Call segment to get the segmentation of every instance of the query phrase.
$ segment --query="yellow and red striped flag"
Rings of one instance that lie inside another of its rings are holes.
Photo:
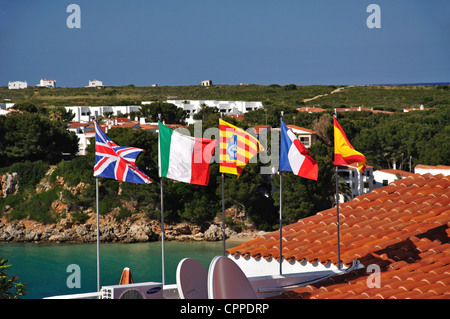
[[[264,149],[256,138],[243,130],[231,124],[219,119],[220,139],[220,172],[237,175],[239,176],[250,159],[259,152],[264,151]]]
[[[357,163],[358,169],[363,174],[366,166],[366,157],[361,153],[355,150],[348,140],[345,133],[333,115],[334,127],[334,143],[335,147],[334,154],[334,165],[349,165],[353,163]]]

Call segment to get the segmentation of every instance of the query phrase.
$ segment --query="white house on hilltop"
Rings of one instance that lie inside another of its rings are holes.
[[[27,87],[27,82],[25,81],[9,81],[8,84],[8,89],[26,89]]]
[[[137,112],[140,110],[140,106],[66,106],[65,109],[72,112],[75,116],[73,120],[75,122],[88,122],[94,119],[99,116],[103,116],[107,113],[111,113],[114,116],[118,116],[121,114],[128,114],[132,112]]]
[[[52,79],[41,79],[40,82],[41,83],[35,86],[40,87],[55,88],[56,86],[56,80]]]
[[[96,80],[89,80],[89,83],[88,87],[102,87],[103,85],[102,81]]]
[[[201,110],[203,106],[213,107],[218,109],[224,116],[237,115],[246,113],[246,112],[263,108],[262,102],[235,101],[226,101],[204,100],[168,100],[165,102],[173,104],[180,108],[184,110],[188,116],[186,120],[187,124],[193,124],[194,122],[193,116]],[[151,104],[152,102],[143,101],[142,104]]]

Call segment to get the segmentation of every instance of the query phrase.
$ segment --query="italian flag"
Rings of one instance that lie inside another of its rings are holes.
[[[158,121],[159,135],[158,161],[159,167],[159,176],[169,178],[178,181],[193,184],[208,186],[210,171],[210,160],[218,143],[216,139],[206,139],[193,137],[182,134],[166,126]]]

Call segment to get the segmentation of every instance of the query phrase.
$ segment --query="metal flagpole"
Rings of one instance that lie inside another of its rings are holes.
[[[164,206],[163,185],[163,178],[161,175],[160,182],[160,187],[161,207],[161,240],[162,246],[161,244],[162,250],[161,256],[162,258],[162,281],[163,287],[165,284],[165,248],[164,243],[165,239],[164,222]],[[162,124],[162,115],[160,112],[158,115],[158,119]],[[160,136],[158,133],[158,150],[160,147]],[[158,156],[160,156],[159,151],[158,152]]]
[[[164,237],[164,207],[163,188],[163,178],[162,176],[160,181],[161,197],[161,230],[162,250],[162,281],[163,287],[165,284],[165,256]]]
[[[339,216],[339,201],[338,182],[338,166],[336,166],[336,204],[337,222],[337,245],[338,263],[338,269],[342,268],[341,267],[340,258],[340,243]]]
[[[222,190],[222,227],[223,245],[223,256],[225,256],[226,244],[225,224],[225,202],[224,183],[224,173],[221,174]],[[223,114],[221,111],[220,113],[220,117],[222,120],[223,116]]]
[[[336,216],[337,232],[337,246],[338,264],[338,269],[341,269],[340,254],[340,234],[339,215],[339,200],[338,181],[338,167],[337,164],[335,169],[336,175],[336,210],[337,218]],[[338,110],[334,109],[336,120],[337,118],[337,111]]]
[[[99,229],[99,184],[98,177],[96,177],[96,212],[97,232],[97,291],[100,291],[100,247],[99,242],[100,238]]]
[[[279,272],[281,276],[282,274],[282,172],[280,169],[279,173],[280,179],[280,202],[279,221],[279,247]],[[281,111],[280,123],[283,118],[283,111]]]
[[[280,179],[280,202],[279,221],[279,228],[280,226],[279,233],[280,231],[279,238],[280,236],[279,243],[279,251],[280,249],[279,258],[279,272],[281,276],[282,274],[282,173],[283,172],[279,171]]]
[[[222,233],[223,239],[223,256],[225,256],[226,245],[225,243],[226,239],[225,230],[225,206],[224,187],[224,174],[223,172],[221,177],[222,179],[222,229],[223,235]]]

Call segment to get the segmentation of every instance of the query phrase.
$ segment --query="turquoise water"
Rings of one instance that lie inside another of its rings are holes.
[[[0,257],[4,257],[12,267],[7,270],[8,276],[18,276],[20,282],[25,283],[29,293],[22,299],[37,299],[57,295],[83,293],[96,291],[97,285],[97,261],[96,244],[62,244],[0,243]],[[128,244],[120,243],[100,244],[100,268],[101,286],[108,285],[117,285],[124,267],[130,268],[134,282],[162,281],[161,242],[153,242],[149,243],[136,243]],[[208,269],[211,259],[215,256],[222,254],[223,242],[165,242],[165,281],[167,285],[175,283],[176,268],[180,260],[187,257],[197,259]],[[80,288],[67,288],[67,280],[73,271],[67,271],[67,267],[72,264],[79,265],[81,273]],[[227,241],[226,246],[232,247],[238,244]]]

